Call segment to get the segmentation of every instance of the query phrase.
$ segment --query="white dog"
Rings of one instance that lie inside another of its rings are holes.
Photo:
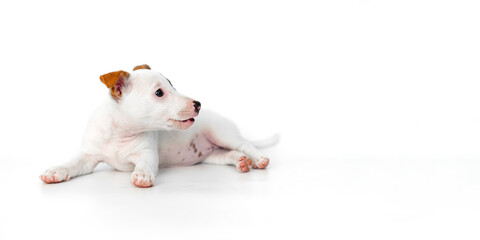
[[[249,172],[251,167],[261,169],[266,168],[269,163],[269,159],[260,153],[255,146],[260,145],[271,145],[278,141],[278,136],[274,136],[260,144],[255,144],[246,140],[241,137],[237,128],[232,122],[211,112],[203,112],[199,117],[200,103],[177,92],[168,79],[159,73],[154,71],[147,65],[136,66],[131,73],[123,71],[112,72],[101,76],[101,80],[110,90],[111,98],[98,109],[92,115],[85,133],[80,153],[69,162],[63,165],[49,169],[39,177],[46,183],[56,183],[69,180],[70,178],[92,172],[99,162],[106,162],[121,171],[133,171],[131,178],[132,183],[139,187],[152,187],[159,167],[190,165],[202,162],[221,164],[233,164],[241,172]]]

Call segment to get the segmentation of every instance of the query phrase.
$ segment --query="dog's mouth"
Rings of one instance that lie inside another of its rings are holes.
[[[182,120],[175,120],[173,121],[184,123],[189,122],[193,122],[196,120],[193,118],[188,118],[190,119]]]
[[[171,120],[176,128],[181,130],[186,129],[193,125],[193,124],[195,121],[195,119],[194,118],[190,118],[188,119],[183,120],[179,120],[171,119]]]

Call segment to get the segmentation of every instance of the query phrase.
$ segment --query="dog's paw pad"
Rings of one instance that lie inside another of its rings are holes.
[[[65,181],[67,181],[71,178],[70,177],[66,168],[53,168],[44,172],[40,177],[41,180],[46,183],[57,183]]]
[[[146,173],[143,171],[136,171],[132,173],[132,182],[135,186],[143,188],[147,188],[153,186],[154,181],[155,177],[152,175],[154,174]]]
[[[265,157],[261,157],[261,159],[255,163],[253,164],[253,168],[258,169],[263,169],[267,167],[269,163],[269,158]]]
[[[236,164],[237,170],[241,172],[248,172],[250,171],[251,159],[250,159],[245,156],[243,156],[239,158]]]

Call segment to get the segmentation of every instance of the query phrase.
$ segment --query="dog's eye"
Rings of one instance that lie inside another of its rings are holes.
[[[158,89],[155,93],[156,96],[158,97],[162,97],[164,94],[162,90],[163,89]]]

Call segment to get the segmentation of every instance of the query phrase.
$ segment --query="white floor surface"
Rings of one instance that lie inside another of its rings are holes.
[[[2,169],[0,184],[2,195],[0,202],[0,239],[107,239],[129,239],[134,238],[165,239],[401,239],[479,239],[480,233],[477,228],[480,222],[480,176],[480,164],[473,159],[329,159],[288,156],[284,143],[266,151],[272,158],[271,166],[266,170],[254,170],[249,173],[238,173],[233,166],[222,166],[202,164],[186,167],[161,169],[153,188],[141,189],[134,187],[129,181],[130,174],[116,171],[105,165],[100,165],[93,174],[72,179],[66,183],[46,185],[36,178],[46,168],[40,163],[25,170],[20,161],[7,163]]]

